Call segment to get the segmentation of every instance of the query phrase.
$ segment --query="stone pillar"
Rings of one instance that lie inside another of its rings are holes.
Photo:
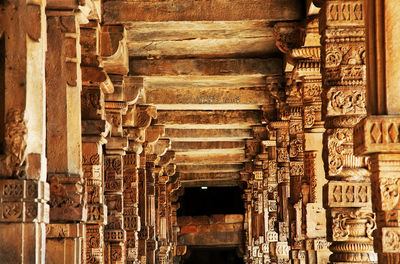
[[[122,131],[121,122],[123,109],[119,108],[111,108],[109,113],[107,107],[108,106],[115,106],[115,103],[107,105],[108,101],[106,103],[107,119],[113,122],[112,131],[114,130],[114,136],[107,138],[106,151],[104,158],[104,166],[105,186],[104,191],[105,199],[108,210],[108,222],[105,228],[105,263],[113,263],[120,264],[125,263],[126,249],[126,232],[124,228],[124,223],[123,210],[124,206],[123,191],[123,183],[124,161],[125,151],[128,147],[128,139],[120,136],[119,135],[120,128]]]
[[[137,167],[140,161],[137,153],[129,151],[125,156],[124,161],[124,227],[127,233],[127,240],[126,257],[127,263],[131,264],[135,263],[138,257],[137,246],[138,240],[137,238],[138,234],[137,234],[140,229],[140,222],[138,214],[138,176]]]
[[[387,0],[380,0],[376,1],[366,1],[367,17],[367,47],[368,53],[367,62],[367,87],[368,117],[360,122],[354,129],[355,144],[354,151],[360,155],[367,155],[370,159],[371,180],[373,200],[373,206],[377,219],[377,229],[374,233],[374,248],[378,255],[378,263],[400,263],[400,204],[399,199],[400,195],[400,144],[399,131],[400,119],[398,115],[400,111],[399,96],[399,77],[400,72],[397,67],[400,54],[398,50],[399,46],[397,34],[400,28],[400,24],[397,19],[399,8],[397,1]]]
[[[167,151],[171,146],[170,140],[163,139],[158,141],[157,147],[160,151],[164,149],[165,154],[158,152],[159,155],[162,155],[158,164],[162,169],[162,174],[156,180],[156,203],[157,201],[156,210],[157,240],[158,242],[157,260],[156,263],[167,263],[171,255],[171,251],[172,245],[170,237],[170,230],[169,226],[171,224],[168,211],[168,202],[169,204],[167,189],[167,184],[171,176],[175,174],[176,169],[175,165],[170,163],[175,159],[175,152],[171,151]]]
[[[289,237],[289,210],[290,188],[290,173],[289,171],[290,167],[289,144],[290,140],[289,133],[289,121],[276,121],[269,124],[276,132],[276,154],[277,168],[278,190],[278,197],[279,206],[275,204],[277,200],[270,200],[269,202],[270,212],[273,207],[277,207],[278,236],[278,242],[276,242],[276,251],[277,263],[289,263],[289,255],[290,247],[288,243]]]
[[[275,248],[278,241],[278,230],[276,229],[277,219],[277,208],[276,201],[278,198],[278,188],[277,165],[277,158],[276,137],[276,133],[274,129],[268,133],[268,141],[263,141],[263,148],[267,150],[268,156],[268,163],[267,170],[263,170],[266,174],[267,188],[268,198],[267,196],[264,202],[265,203],[264,207],[268,212],[268,217],[264,220],[266,220],[265,227],[266,225],[266,240],[269,246],[270,252]],[[275,259],[276,262],[276,258],[271,258]]]
[[[325,210],[323,207],[323,187],[327,182],[324,176],[324,166],[322,158],[322,145],[324,129],[324,123],[322,119],[322,83],[320,70],[321,66],[321,53],[319,27],[319,16],[314,14],[309,14],[304,24],[304,44],[299,48],[292,50],[289,56],[296,61],[292,72],[292,76],[301,81],[301,89],[300,93],[302,98],[303,110],[302,116],[304,127],[304,170],[301,181],[299,185],[301,196],[301,203],[297,203],[297,212],[303,216],[299,225],[303,237],[302,248],[307,250],[306,258],[298,261],[303,261],[307,260],[308,263],[327,263],[330,252],[326,246],[319,246],[315,247],[316,243],[319,245],[327,245],[326,236],[326,221]],[[304,254],[298,254],[298,257],[305,257]]]
[[[171,247],[171,257],[170,259],[172,263],[179,263],[181,256],[186,255],[186,246],[178,246],[177,236],[179,229],[177,220],[177,216],[176,212],[180,205],[176,203],[179,197],[180,190],[184,190],[181,188],[181,184],[178,178],[178,174],[174,174],[176,175],[171,176],[167,184],[168,200],[167,207],[168,205],[168,217],[170,221],[169,227],[169,236]]]
[[[140,166],[138,174],[138,183],[139,199],[138,197],[139,204],[138,211],[140,219],[140,226],[138,246],[138,256],[141,263],[147,263],[146,255],[146,240],[148,239],[147,218],[146,210],[147,206],[147,202],[146,195],[147,191],[146,176],[146,170],[145,166],[146,166],[145,154],[141,152],[140,161]]]
[[[47,138],[48,180],[50,184],[50,224],[47,230],[47,242],[46,259],[48,263],[81,263],[84,238],[84,223],[87,217],[87,209],[86,192],[82,175],[82,149],[81,126],[81,97],[82,82],[80,64],[81,60],[80,31],[79,25],[81,21],[79,14],[74,11],[78,8],[78,4],[71,6],[66,10],[61,6],[50,1],[46,7],[47,21],[47,35],[48,43],[46,56]]]
[[[156,153],[156,145],[158,140],[165,132],[164,126],[158,125],[153,125],[146,128],[145,145],[144,143],[145,148],[144,151],[146,155],[146,195],[147,205],[146,209],[147,219],[148,238],[146,241],[146,263],[153,264],[156,262],[155,255],[158,246],[156,239],[157,228],[156,223],[156,181],[158,177],[162,171],[161,167],[156,166],[160,160],[159,153]]]
[[[82,145],[83,155],[82,153],[83,161],[83,173],[85,181],[85,187],[87,191],[88,215],[86,225],[85,247],[84,254],[86,263],[104,263],[104,226],[107,222],[107,208],[104,202],[103,159],[102,142],[99,136],[100,140],[96,142],[93,137],[84,134]]]
[[[105,136],[110,132],[110,125],[105,119],[105,111],[104,94],[109,94],[114,91],[114,87],[103,67],[102,59],[99,48],[101,44],[100,42],[101,28],[99,23],[101,15],[92,9],[89,16],[90,22],[80,27],[81,60],[82,82],[81,104],[82,126],[82,155],[83,173],[85,181],[85,187],[87,191],[88,213],[88,218],[86,223],[84,261],[88,263],[104,264],[104,227],[107,222],[107,207],[104,200],[104,158],[103,147],[106,142]]]
[[[245,180],[247,184],[247,189],[245,190],[245,194],[246,218],[245,225],[247,250],[246,259],[248,263],[264,263],[270,260],[269,252],[270,248],[270,241],[267,240],[269,212],[268,199],[268,158],[269,160],[268,148],[264,144],[265,140],[267,140],[267,131],[265,126],[255,126],[253,129],[253,139],[246,141],[246,157],[252,160],[252,162],[248,162],[245,167],[246,171],[242,172],[242,180]]]
[[[371,207],[371,185],[369,179],[370,174],[367,168],[367,163],[365,158],[353,155],[353,127],[366,115],[365,98],[365,59],[366,55],[365,48],[364,5],[363,1],[326,0],[322,2],[320,17],[320,25],[322,52],[321,51],[323,86],[323,109],[326,130],[324,138],[324,160],[328,182],[325,195],[325,205],[327,217],[327,231],[329,239],[332,243],[329,249],[333,252],[329,259],[333,263],[350,263],[354,262],[377,263],[377,257],[373,250],[373,242],[372,233],[376,226],[375,217]]]
[[[2,244],[0,251],[0,259],[5,263],[45,263],[46,224],[49,220],[49,209],[46,203],[49,199],[49,187],[46,182],[45,127],[45,70],[46,30],[45,1],[3,1],[0,5],[0,119],[1,126],[0,133],[0,241],[7,242]]]

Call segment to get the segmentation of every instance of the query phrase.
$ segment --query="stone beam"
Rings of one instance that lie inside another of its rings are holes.
[[[200,165],[203,164],[214,164],[235,163],[247,162],[250,159],[246,158],[244,153],[228,154],[182,154],[176,153],[175,165],[176,164],[187,164],[185,165],[192,164]]]
[[[204,181],[223,180],[239,180],[240,178],[240,173],[238,172],[220,172],[200,173],[186,173],[180,172],[179,175],[180,181],[183,183],[187,182],[200,181]]]
[[[145,1],[134,2],[128,1],[108,1],[104,3],[103,15],[105,24],[117,24],[135,21],[202,21],[220,21],[265,19],[270,21],[285,20],[296,20],[302,18],[302,1],[282,0],[265,1],[263,0],[254,0],[250,2],[242,0],[216,0],[206,1],[184,0],[177,0],[175,1],[153,1],[149,2]]]
[[[137,76],[161,76],[166,75],[170,76],[179,75],[194,75],[198,76],[207,75],[248,75],[252,74],[273,75],[278,75],[282,73],[282,59],[278,58],[259,59],[257,58],[242,58],[210,59],[205,59],[201,58],[197,59],[170,59],[156,60],[138,59],[130,58],[130,75]]]
[[[198,150],[216,150],[237,149],[244,149],[244,147],[245,143],[241,141],[204,141],[202,142],[173,142],[172,144],[172,148],[176,151],[188,151],[193,150],[191,151]]]
[[[128,36],[128,45],[130,52],[130,56],[138,58],[183,58],[204,57],[208,58],[213,57],[228,57],[232,58],[236,55],[263,56],[277,53],[278,49],[275,45],[272,28],[268,21],[197,21],[193,22],[183,21],[170,21],[166,22],[138,22],[127,24]]]
[[[182,173],[186,173],[190,172],[195,173],[202,173],[217,172],[215,171],[222,172],[235,172],[242,171],[243,169],[243,165],[241,164],[218,164],[198,165],[183,165],[183,164],[177,166],[176,171]]]
[[[231,180],[221,179],[219,180],[202,180],[190,181],[186,181],[181,183],[184,188],[199,187],[235,187],[239,185],[239,180]]]
[[[250,138],[252,137],[252,133],[251,129],[184,129],[166,128],[165,137],[169,138],[176,141],[210,141],[223,140],[227,141],[232,140],[238,140]]]
[[[271,104],[271,99],[265,89],[265,80],[263,76],[257,75],[241,75],[239,76],[179,76],[157,77],[146,77],[144,82],[145,92],[140,103],[144,104],[149,103],[155,104],[159,110],[189,110],[193,109],[204,110],[211,109],[215,110],[220,109],[229,109],[233,110],[248,109],[250,110],[259,109],[261,105]],[[163,96],[166,94],[170,96]]]
[[[234,128],[244,128],[259,124],[261,123],[261,111],[242,111],[244,110],[236,111],[224,111],[220,110],[210,111],[164,111],[158,111],[158,117],[155,123],[166,125],[167,128],[178,128],[182,127],[189,128],[213,128],[213,126],[217,128],[225,127]]]
[[[239,88],[220,88],[216,89],[211,87],[209,88],[177,88],[145,89],[145,95],[146,101],[143,103],[151,103],[156,105],[158,110],[180,109],[184,110],[197,109],[245,109],[253,110],[258,108],[262,105],[268,104],[269,100],[266,91],[259,87]]]

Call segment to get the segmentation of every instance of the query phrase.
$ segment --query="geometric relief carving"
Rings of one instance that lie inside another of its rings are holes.
[[[104,236],[106,241],[111,242],[124,241],[126,235],[124,230],[105,230]]]
[[[108,208],[101,204],[88,204],[87,221],[87,222],[94,223],[100,223],[98,224],[104,223],[104,216],[108,213],[103,211]]]
[[[354,140],[355,148],[355,152],[358,155],[362,154],[375,153],[393,153],[400,152],[400,117],[392,115],[388,115],[386,116],[369,116],[356,125],[354,129],[354,134],[357,135]]]
[[[290,162],[290,176],[293,176],[297,175],[302,176],[304,175],[304,162]]]
[[[363,6],[362,2],[358,1],[350,1],[346,2],[338,1],[333,1],[327,4],[327,20],[329,25],[333,25],[337,24],[342,26],[345,25],[354,26],[359,25],[363,26],[364,24],[363,10]]]
[[[330,181],[328,184],[328,203],[330,207],[356,207],[371,206],[370,196],[371,198],[371,187],[370,183],[349,182],[337,181]]]
[[[276,249],[276,256],[281,259],[289,259],[290,245],[289,247],[288,242],[277,242]]]
[[[34,221],[39,222],[48,222],[49,206],[45,203],[49,198],[49,187],[47,183],[33,180],[9,180],[0,180],[0,222],[30,222]]]

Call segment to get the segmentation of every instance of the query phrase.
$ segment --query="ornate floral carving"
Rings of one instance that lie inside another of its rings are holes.
[[[399,202],[400,198],[400,178],[381,178],[379,179],[380,183],[380,197],[382,210],[389,211],[389,210],[393,210]]]
[[[399,253],[400,251],[400,229],[398,228],[383,228],[382,231],[382,240],[383,252],[388,253]]]
[[[350,237],[355,238],[359,237],[360,238],[367,237],[365,238],[373,239],[372,234],[373,231],[376,227],[375,214],[370,212],[365,212],[361,210],[345,212],[339,212],[333,213],[332,219],[333,225],[332,230],[332,234],[334,241],[347,241]]]
[[[335,88],[331,88],[327,95],[329,100],[328,109],[328,115],[347,114],[366,114],[365,101],[365,92],[361,90],[339,90]]]

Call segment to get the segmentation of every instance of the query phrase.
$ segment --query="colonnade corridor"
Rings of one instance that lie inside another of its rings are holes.
[[[0,264],[267,264],[400,264],[400,67],[399,0],[0,0]]]

